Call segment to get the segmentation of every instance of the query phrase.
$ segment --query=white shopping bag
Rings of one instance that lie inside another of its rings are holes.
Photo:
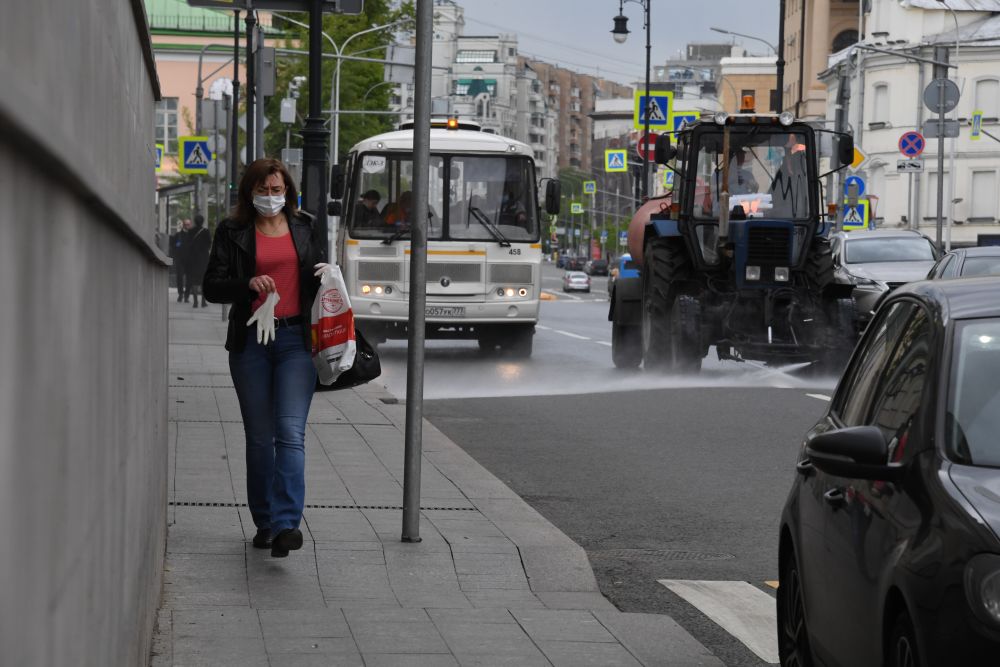
[[[356,353],[356,340],[353,315],[345,283],[339,265],[330,265],[321,276],[321,285],[313,304],[311,318],[312,357],[321,384],[332,385],[341,373],[352,367]]]

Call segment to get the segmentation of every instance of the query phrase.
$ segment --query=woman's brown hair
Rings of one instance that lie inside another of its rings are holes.
[[[293,179],[287,169],[281,161],[273,158],[263,158],[255,161],[247,167],[241,179],[238,189],[238,201],[230,215],[233,220],[239,223],[248,225],[253,224],[258,214],[253,204],[253,192],[255,188],[273,174],[280,173],[285,184],[285,212],[288,217],[293,217],[297,212],[298,192]]]

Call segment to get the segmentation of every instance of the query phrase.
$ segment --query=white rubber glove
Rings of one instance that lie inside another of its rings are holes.
[[[256,322],[257,326],[257,342],[265,345],[270,341],[275,340],[275,322],[274,313],[275,307],[280,298],[277,292],[271,292],[267,297],[264,302],[253,314],[246,324],[249,325]]]
[[[321,277],[326,270],[332,266],[331,264],[321,262],[314,265],[315,272],[314,275],[316,277]]]

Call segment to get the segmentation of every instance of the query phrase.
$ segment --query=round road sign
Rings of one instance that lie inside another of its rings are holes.
[[[655,145],[658,135],[655,133],[651,132],[648,134],[643,136],[637,144],[636,150],[640,158],[644,160],[651,160],[653,157],[655,149]]]
[[[912,158],[918,157],[925,150],[926,142],[924,136],[920,133],[916,131],[908,131],[901,135],[898,144],[899,150],[904,156]]]
[[[946,113],[952,111],[958,104],[960,97],[960,91],[956,83],[949,79],[935,79],[928,84],[923,93],[923,100],[928,109],[935,113],[942,111]],[[943,108],[939,109],[939,104],[943,104]]]

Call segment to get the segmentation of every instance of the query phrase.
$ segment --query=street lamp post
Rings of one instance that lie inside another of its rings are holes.
[[[644,11],[644,26],[646,38],[645,89],[645,101],[646,107],[642,110],[644,122],[644,134],[640,141],[645,141],[649,134],[649,129],[650,67],[651,50],[650,35],[650,10],[651,0],[620,0],[619,16],[614,17],[614,27],[611,32],[615,41],[620,44],[626,42],[629,32],[627,25],[628,18],[623,14],[623,7],[625,2],[634,2],[640,5]],[[643,159],[641,177],[640,197],[639,206],[648,196],[648,177],[649,163],[648,145],[643,147],[647,152],[647,158]]]

